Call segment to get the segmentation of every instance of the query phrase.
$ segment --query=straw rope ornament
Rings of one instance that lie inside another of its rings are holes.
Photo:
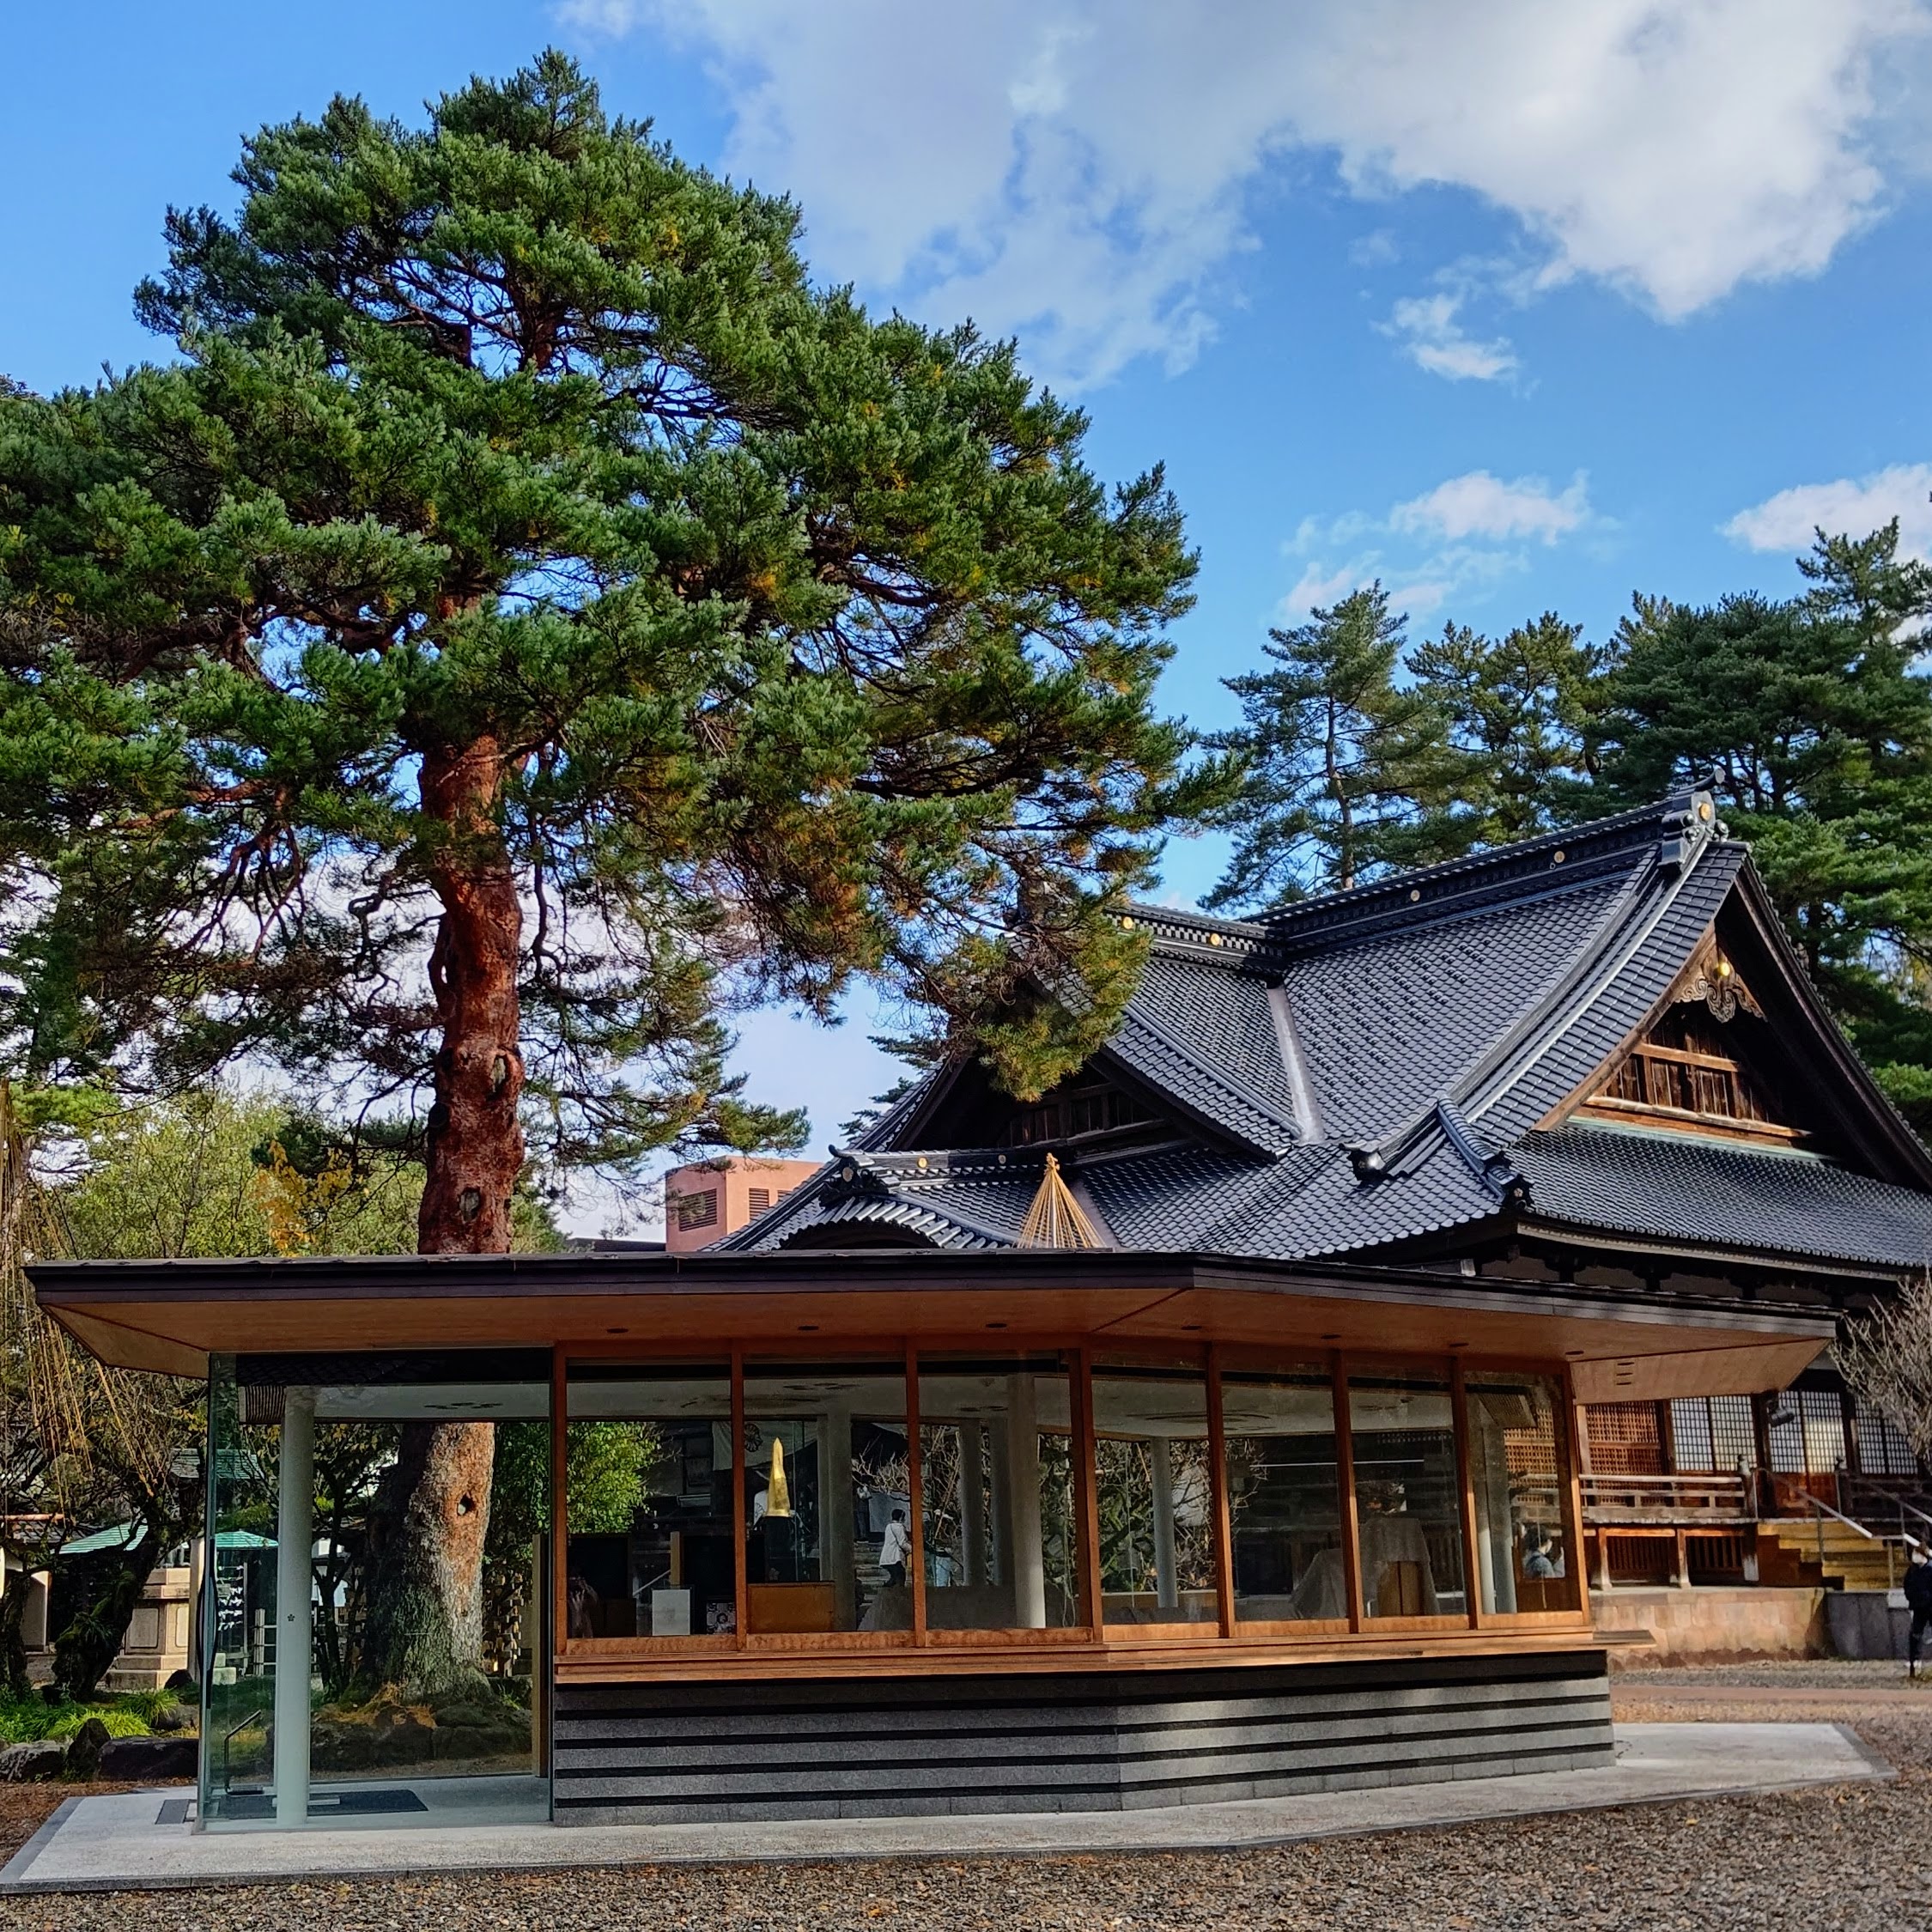
[[[1054,1155],[1048,1152],[1042,1180],[1020,1232],[1019,1244],[1025,1248],[1070,1249],[1099,1249],[1106,1245],[1069,1188]]]

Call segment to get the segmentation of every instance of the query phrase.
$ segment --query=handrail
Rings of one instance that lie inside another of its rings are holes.
[[[1823,1537],[1824,1517],[1827,1515],[1853,1528],[1868,1540],[1883,1546],[1897,1541],[1914,1550],[1923,1552],[1932,1551],[1932,1547],[1901,1528],[1896,1538],[1873,1530],[1826,1502],[1814,1492],[1807,1491],[1807,1498],[1818,1518],[1820,1558],[1821,1568],[1825,1560]],[[1914,1509],[1912,1512],[1932,1524],[1932,1516]],[[1901,1509],[1911,1507],[1901,1504]]]
[[[243,1729],[246,1728],[258,1720],[270,1716],[271,1712],[265,1707],[260,1707],[251,1712],[222,1735],[221,1741],[223,1789],[228,1789],[230,1783],[229,1752],[233,1739]]]

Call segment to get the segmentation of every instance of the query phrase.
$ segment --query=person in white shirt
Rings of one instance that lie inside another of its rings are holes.
[[[895,1510],[883,1535],[880,1554],[880,1562],[888,1584],[895,1588],[902,1588],[906,1582],[906,1566],[911,1552],[911,1543],[903,1510]]]

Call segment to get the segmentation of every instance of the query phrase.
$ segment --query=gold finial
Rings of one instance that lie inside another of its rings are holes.
[[[767,1504],[765,1513],[766,1518],[787,1518],[792,1515],[781,1439],[775,1436],[772,1442],[772,1451],[767,1491]]]
[[[1042,1249],[1097,1249],[1105,1245],[1063,1179],[1056,1156],[1048,1153],[1042,1178],[1020,1233],[1020,1246]]]

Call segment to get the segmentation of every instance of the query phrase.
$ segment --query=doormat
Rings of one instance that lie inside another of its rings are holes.
[[[398,1787],[349,1790],[312,1795],[307,1814],[311,1820],[355,1816],[390,1815],[423,1813],[429,1809],[422,1798],[410,1789]],[[272,1820],[276,1815],[274,1797],[270,1793],[231,1793],[222,1809],[222,1816],[238,1821]]]

